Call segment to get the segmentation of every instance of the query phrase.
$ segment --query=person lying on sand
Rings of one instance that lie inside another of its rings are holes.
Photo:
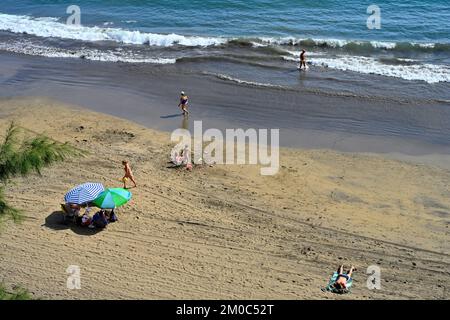
[[[179,108],[180,106],[183,112],[183,115],[189,114],[188,110],[187,112],[188,102],[188,97],[183,90],[181,93],[180,102],[178,106]]]
[[[125,173],[123,178],[122,179],[124,187],[122,188],[127,189],[127,187],[126,183],[129,178],[134,184],[134,187],[137,187],[132,170],[128,161],[125,160],[121,162],[124,167],[124,169]]]
[[[343,272],[344,267],[345,266],[341,265],[338,270],[338,275],[336,280],[334,284],[334,287],[337,289],[347,289],[347,284],[351,279],[352,274],[355,269],[354,265],[353,267],[352,265],[350,269],[346,274]]]

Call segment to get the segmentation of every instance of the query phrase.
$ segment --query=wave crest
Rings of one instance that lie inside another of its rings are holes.
[[[28,16],[4,14],[0,14],[0,30],[16,33],[24,33],[40,37],[69,39],[94,42],[99,41],[112,41],[127,44],[168,47],[176,45],[194,47],[203,47],[223,45],[228,46],[255,47],[267,47],[272,45],[283,46],[300,46],[308,48],[329,48],[362,53],[382,50],[405,51],[440,52],[445,51],[450,53],[450,43],[424,43],[377,41],[363,41],[332,39],[321,39],[288,37],[274,38],[267,37],[253,38],[234,38],[216,37],[188,36],[176,34],[166,34],[148,33],[139,31],[108,27],[68,25],[59,21],[60,19],[52,17],[45,17],[35,18]]]
[[[78,25],[69,25],[56,21],[55,18],[34,18],[27,16],[23,16],[4,14],[0,14],[0,30],[16,33],[22,33],[29,34],[40,37],[49,37],[87,41],[112,41],[127,44],[147,44],[153,46],[171,46],[175,45],[188,46],[207,46],[218,45],[226,42],[226,39],[220,38],[191,36],[186,36],[174,34],[163,34],[147,33],[116,28],[103,28],[95,26],[93,27]]]
[[[0,43],[0,50],[36,56],[42,56],[52,58],[76,58],[90,60],[94,61],[109,62],[141,63],[160,64],[175,64],[177,59],[156,57],[144,57],[131,54],[133,53],[126,54],[122,52],[119,53],[111,51],[102,51],[94,49],[69,50],[38,45],[26,42],[21,42],[17,43]]]

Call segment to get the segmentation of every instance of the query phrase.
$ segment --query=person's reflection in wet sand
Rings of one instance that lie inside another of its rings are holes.
[[[189,118],[188,116],[184,116],[182,120],[181,127],[183,129],[189,130]]]

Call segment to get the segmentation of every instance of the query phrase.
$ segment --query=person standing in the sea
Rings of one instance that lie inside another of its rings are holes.
[[[178,106],[179,108],[180,106],[183,112],[183,115],[186,115],[190,113],[187,111],[188,103],[188,96],[186,95],[184,91],[181,92],[180,102]]]
[[[300,64],[299,69],[302,70],[302,65],[304,68],[305,71],[307,69],[306,64],[306,54],[305,56],[306,51],[303,49],[300,54]]]

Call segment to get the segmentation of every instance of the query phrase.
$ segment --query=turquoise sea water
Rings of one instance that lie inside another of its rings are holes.
[[[124,0],[41,1],[31,0],[2,0],[0,12],[18,15],[27,15],[45,17],[66,17],[66,7],[75,4],[81,8],[83,25],[101,25],[108,22],[110,26],[132,28],[147,32],[193,35],[239,37],[280,37],[392,41],[398,42],[407,41],[442,43],[449,43],[450,5],[446,0],[367,1],[357,0],[338,1],[330,0],[321,1],[293,0],[231,0],[227,1],[207,0],[156,0],[146,1]],[[381,13],[381,30],[369,30],[366,25],[366,21],[369,16],[366,9],[372,4],[379,6]]]
[[[306,48],[309,66],[316,70],[335,70],[367,75],[374,75],[433,84],[440,83],[450,83],[450,4],[448,0],[417,0],[395,1],[380,0],[373,3],[360,0],[334,1],[278,0],[154,0],[150,1],[88,0],[75,1],[71,0],[2,0],[0,7],[0,50],[27,54],[61,58],[82,58],[96,61],[160,64],[188,63],[207,73],[213,73],[222,79],[245,83],[268,83],[285,86],[288,77],[284,74],[297,63],[300,50]],[[67,8],[72,5],[79,6],[81,26],[67,25]],[[368,28],[367,20],[374,12],[368,9],[371,4],[379,7],[380,29]]]
[[[352,142],[347,133],[386,137],[411,138],[447,146],[450,98],[450,2],[446,0],[365,1],[243,0],[154,0],[150,1],[128,0],[0,0],[0,95],[48,95],[74,104],[99,106],[97,111],[107,112],[159,128],[171,130],[180,125],[177,119],[160,119],[161,115],[172,114],[165,109],[177,102],[179,90],[186,90],[191,98],[193,114],[209,119],[209,127],[224,128],[235,126],[268,128],[273,126],[291,130],[285,145],[296,145],[300,129],[331,131],[330,146],[339,140]],[[380,10],[380,29],[370,29],[367,25],[369,5],[377,5]],[[79,5],[81,25],[67,24],[69,5]],[[305,49],[309,72],[298,72],[297,66],[301,49]],[[394,147],[382,150],[396,151],[401,142],[393,142]],[[361,143],[363,151],[372,150],[371,146]],[[405,149],[416,150],[413,145],[405,144]],[[362,151],[356,148],[344,149],[348,151]],[[304,91],[312,94],[305,100]],[[431,152],[442,151],[438,147]],[[217,119],[228,119],[222,123]]]

